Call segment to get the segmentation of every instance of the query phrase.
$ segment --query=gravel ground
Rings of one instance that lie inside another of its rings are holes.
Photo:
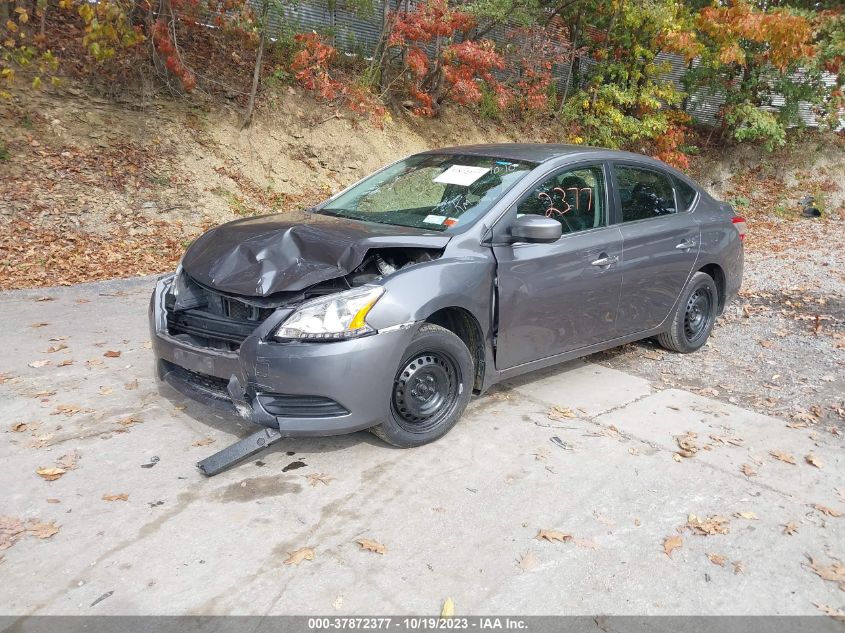
[[[614,368],[658,379],[668,386],[684,388],[788,420],[791,425],[811,428],[813,432],[845,434],[845,232],[842,219],[816,220],[767,219],[750,223],[746,246],[745,270],[742,291],[719,320],[705,349],[688,356],[664,351],[653,341],[644,341],[594,355],[589,360]]]

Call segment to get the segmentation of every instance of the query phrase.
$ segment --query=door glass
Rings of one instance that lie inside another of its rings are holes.
[[[614,169],[619,189],[621,201],[622,221],[628,222],[677,213],[674,192],[671,182],[668,176],[656,171],[624,166],[615,166]]]
[[[690,209],[694,201],[697,194],[695,189],[683,181],[677,178],[673,178],[678,198],[679,212],[686,211]]]
[[[597,165],[561,172],[538,184],[526,198],[517,206],[517,217],[529,214],[552,218],[561,222],[563,234],[599,227],[606,225],[605,186],[602,167]]]

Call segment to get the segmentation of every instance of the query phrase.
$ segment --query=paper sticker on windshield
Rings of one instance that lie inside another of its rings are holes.
[[[453,165],[432,180],[433,182],[463,186],[468,186],[472,184],[485,174],[491,170],[489,168],[472,166],[457,165]]]
[[[434,215],[427,215],[423,221],[424,223],[440,225],[446,220],[446,216]]]

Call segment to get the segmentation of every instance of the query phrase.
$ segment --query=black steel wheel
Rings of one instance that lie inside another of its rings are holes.
[[[682,353],[688,353],[700,349],[707,341],[714,325],[718,309],[718,289],[713,279],[705,273],[697,272],[691,278],[684,289],[669,323],[668,329],[658,336],[658,342],[667,349]]]
[[[421,326],[413,338],[398,367],[391,394],[390,415],[388,419],[371,430],[382,439],[389,443],[403,448],[423,445],[442,437],[455,425],[465,409],[471,395],[474,372],[474,364],[468,348],[460,338],[450,331],[437,325],[425,323]]]

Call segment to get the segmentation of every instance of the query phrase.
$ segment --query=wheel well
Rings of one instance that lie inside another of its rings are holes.
[[[716,285],[718,293],[718,311],[720,315],[725,306],[726,294],[726,281],[724,272],[721,267],[716,264],[709,264],[699,269],[699,271],[708,274],[714,281]]]
[[[465,343],[471,354],[475,369],[474,390],[480,389],[483,381],[484,371],[484,346],[483,335],[480,325],[475,317],[468,310],[457,307],[448,307],[437,311],[428,317],[426,321],[448,329],[459,337]]]

